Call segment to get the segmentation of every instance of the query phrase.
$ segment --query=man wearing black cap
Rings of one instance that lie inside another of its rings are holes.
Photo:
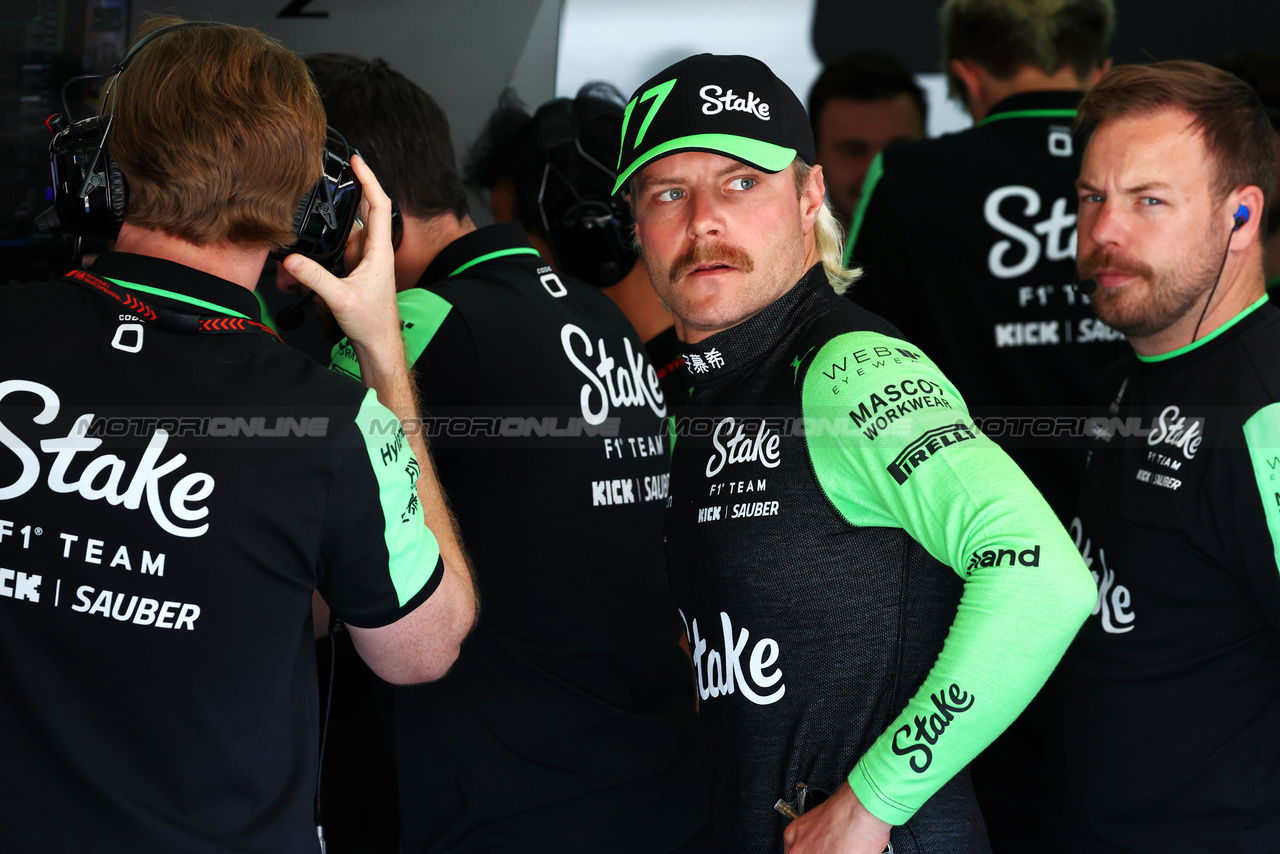
[[[838,296],[856,274],[841,267],[839,230],[823,200],[823,180],[806,115],[796,96],[759,61],[746,57],[700,55],[678,62],[637,89],[624,121],[619,187],[627,186],[650,279],[675,316],[693,386],[687,416],[678,420],[666,543],[668,570],[690,643],[713,775],[715,849],[736,852],[879,852],[891,838],[897,852],[989,850],[964,767],[1035,694],[1095,602],[1095,586],[1053,513],[1007,456],[972,428],[959,394],[933,363],[882,320]],[[804,815],[787,829],[784,816]]]

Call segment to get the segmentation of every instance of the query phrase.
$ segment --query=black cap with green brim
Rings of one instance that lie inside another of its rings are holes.
[[[634,173],[655,159],[681,152],[702,151],[729,157],[766,172],[777,173],[788,167],[797,156],[811,166],[815,161],[815,146],[807,115],[798,97],[762,62],[751,57],[701,54],[677,62],[642,85],[625,108],[615,194]]]

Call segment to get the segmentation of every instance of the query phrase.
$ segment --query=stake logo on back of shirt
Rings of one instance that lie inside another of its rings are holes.
[[[608,417],[611,406],[629,407],[648,406],[659,419],[667,415],[664,396],[656,371],[646,360],[644,352],[633,350],[630,340],[623,338],[622,342],[625,355],[625,364],[615,370],[615,360],[609,355],[603,338],[598,338],[594,348],[588,335],[581,327],[569,322],[562,327],[560,337],[562,347],[568,359],[587,381],[582,385],[579,398],[583,417],[588,424],[599,425]],[[594,367],[588,364],[584,359],[596,359]]]
[[[1067,213],[1068,198],[1062,197],[1054,201],[1048,216],[1038,222],[1030,223],[1031,231],[1003,216],[1002,209],[1006,201],[1017,199],[1023,201],[1021,216],[1028,219],[1040,213],[1042,203],[1040,195],[1034,188],[1020,185],[999,187],[988,195],[983,208],[984,218],[990,227],[1013,240],[1000,240],[993,244],[988,254],[988,267],[991,275],[999,279],[1016,278],[1030,273],[1041,260],[1041,235],[1044,240],[1043,254],[1046,260],[1053,262],[1074,259],[1076,252],[1076,215]],[[1021,245],[1021,253],[1014,249],[1013,241]]]
[[[111,453],[90,458],[76,476],[70,474],[77,454],[96,450],[104,440],[86,436],[95,415],[88,413],[79,416],[66,437],[42,439],[39,444],[40,450],[52,457],[45,484],[55,493],[77,493],[87,501],[101,500],[133,510],[139,509],[144,496],[153,519],[165,532],[182,537],[199,537],[208,531],[209,523],[185,527],[177,521],[194,522],[207,517],[210,510],[202,504],[214,490],[214,477],[204,472],[187,473],[169,487],[167,497],[161,497],[161,481],[175,474],[187,461],[186,455],[180,453],[161,462],[169,435],[165,429],[155,429],[126,487],[122,487],[128,463]],[[39,456],[0,421],[0,445],[12,452],[21,466],[21,474],[11,483],[0,486],[0,500],[16,498],[26,494],[39,479],[41,468]],[[33,419],[36,424],[49,424],[58,416],[61,406],[58,396],[52,389],[39,383],[22,380],[0,381],[0,400],[13,393],[24,392],[39,396],[43,405]]]

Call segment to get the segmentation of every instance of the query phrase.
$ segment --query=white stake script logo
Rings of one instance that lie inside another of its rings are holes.
[[[693,622],[691,627],[681,610],[680,615],[685,624],[687,636],[691,639],[693,660],[699,696],[702,700],[732,694],[739,690],[749,701],[758,705],[769,705],[781,699],[785,692],[781,669],[764,672],[776,665],[779,655],[779,645],[775,639],[760,637],[753,646],[748,658],[748,680],[742,666],[742,657],[750,636],[746,629],[741,629],[736,635],[728,613],[720,612],[723,637],[723,659],[719,650],[708,650],[707,639],[701,638],[697,618]],[[772,693],[758,693],[756,689],[769,689],[778,686]]]
[[[188,460],[182,453],[160,463],[169,435],[163,428],[155,430],[126,488],[120,491],[128,464],[111,453],[90,458],[78,476],[68,479],[73,461],[77,454],[96,450],[103,440],[85,436],[95,416],[91,413],[79,416],[66,437],[41,440],[40,450],[53,457],[47,476],[47,487],[55,493],[77,493],[87,501],[104,499],[110,504],[133,510],[139,509],[144,493],[151,516],[162,529],[175,536],[200,537],[208,530],[208,523],[184,528],[165,512],[166,505],[172,517],[185,522],[194,522],[208,516],[208,508],[198,503],[207,499],[214,489],[214,478],[203,471],[186,474],[170,487],[166,502],[160,495],[160,481],[173,474]],[[22,467],[19,477],[10,484],[0,486],[0,501],[25,495],[39,479],[41,467],[38,455],[0,422],[0,444],[16,456]],[[39,395],[44,405],[32,420],[41,425],[52,423],[61,409],[57,393],[42,384],[23,380],[0,381],[0,401],[15,391]]]
[[[665,417],[667,413],[664,397],[656,372],[652,365],[646,364],[643,351],[634,352],[629,339],[623,338],[626,366],[615,370],[615,360],[607,354],[604,339],[598,339],[595,350],[585,331],[573,324],[565,324],[561,331],[562,346],[568,359],[588,381],[581,387],[580,398],[581,410],[586,423],[593,425],[602,424],[609,415],[610,406],[639,406],[647,404],[657,417]],[[585,355],[580,358],[574,347],[575,340],[582,346]],[[597,358],[595,368],[590,367],[583,358]],[[598,405],[593,405],[593,397],[598,397]]]
[[[1171,404],[1162,411],[1147,439],[1149,445],[1154,446],[1163,442],[1180,449],[1187,460],[1193,459],[1201,443],[1203,422],[1199,419],[1192,419],[1188,425],[1188,417],[1181,416],[1179,407]]]
[[[1129,589],[1125,586],[1115,584],[1116,573],[1107,567],[1104,549],[1098,548],[1098,558],[1102,569],[1101,573],[1093,569],[1092,542],[1084,537],[1082,522],[1078,516],[1071,521],[1070,531],[1086,565],[1098,586],[1098,595],[1091,615],[1101,615],[1101,623],[1105,632],[1115,634],[1127,633],[1133,630],[1136,616],[1131,610],[1132,598]]]
[[[748,421],[737,424],[737,429],[726,445],[721,440],[722,433],[727,436],[737,423],[734,418],[728,417],[717,424],[712,438],[715,455],[707,462],[706,477],[713,477],[721,471],[726,464],[758,461],[767,468],[776,468],[780,462],[780,436],[766,429],[762,421],[753,438],[744,434]]]
[[[1034,188],[1014,185],[1000,188],[990,194],[984,203],[984,218],[992,228],[1021,244],[1021,257],[1012,263],[1007,263],[1007,258],[1019,256],[1010,240],[1001,240],[992,245],[988,255],[989,270],[993,276],[1003,279],[1015,278],[1029,273],[1041,258],[1041,236],[1044,241],[1044,255],[1048,261],[1060,261],[1074,258],[1076,253],[1076,215],[1067,213],[1067,198],[1056,199],[1047,218],[1033,224],[1031,232],[1006,219],[1000,211],[1006,199],[1021,199],[1023,203],[1022,216],[1028,219],[1038,215],[1041,209],[1041,198]]]
[[[714,115],[726,110],[752,113],[759,118],[766,121],[770,119],[770,107],[751,92],[744,98],[735,94],[731,88],[726,93],[718,85],[708,85],[701,88],[700,95],[706,103],[702,107],[703,114]]]

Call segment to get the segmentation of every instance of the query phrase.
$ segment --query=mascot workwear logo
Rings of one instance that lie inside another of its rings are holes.
[[[78,454],[92,452],[102,444],[102,439],[87,437],[87,431],[95,416],[89,412],[78,417],[67,436],[40,440],[40,450],[51,457],[46,484],[55,493],[77,493],[86,500],[101,500],[131,510],[139,509],[144,496],[153,519],[165,532],[182,537],[201,537],[208,529],[208,523],[184,527],[178,522],[196,522],[206,517],[210,511],[202,504],[214,490],[214,477],[204,472],[187,473],[169,486],[167,497],[161,496],[161,481],[175,474],[187,461],[186,455],[180,453],[160,462],[170,433],[161,429],[155,429],[126,487],[121,490],[127,471],[127,463],[115,455],[107,454],[89,458],[77,476],[71,470]],[[21,472],[14,482],[0,485],[0,500],[22,497],[35,485],[41,474],[41,462],[36,453],[0,421],[0,445],[12,452],[21,466]],[[11,394],[24,393],[38,395],[43,405],[32,421],[42,426],[51,423],[60,413],[60,400],[53,390],[41,384],[23,380],[0,381],[0,401]]]
[[[716,425],[712,438],[714,454],[707,464],[706,473],[707,478],[716,476],[725,466],[745,462],[759,462],[767,468],[776,468],[781,461],[780,435],[767,429],[763,420],[756,422],[745,420],[739,424],[733,417],[724,419]],[[752,436],[746,433],[749,424],[759,424]]]
[[[702,700],[739,693],[756,705],[770,705],[781,699],[785,693],[782,670],[777,667],[780,651],[779,642],[769,637],[758,638],[747,655],[747,670],[743,670],[743,658],[751,635],[745,627],[736,632],[727,612],[720,612],[720,617],[724,650],[709,649],[708,640],[700,635],[698,620],[694,619],[691,626],[681,609],[680,615],[684,623],[690,643],[699,695]]]
[[[611,406],[629,407],[647,405],[659,419],[668,414],[657,373],[652,365],[646,363],[643,351],[634,351],[628,338],[622,339],[626,363],[615,370],[616,362],[607,352],[604,338],[599,338],[594,349],[590,338],[584,330],[570,322],[562,327],[560,338],[566,357],[588,381],[582,385],[579,399],[584,420],[591,425],[600,425],[608,417]],[[594,368],[583,360],[592,358],[597,359]]]
[[[702,87],[699,93],[704,102],[702,112],[706,115],[715,115],[724,111],[748,112],[765,121],[770,120],[770,107],[750,91],[745,98],[736,94],[731,87],[727,92],[717,85],[711,84]]]

